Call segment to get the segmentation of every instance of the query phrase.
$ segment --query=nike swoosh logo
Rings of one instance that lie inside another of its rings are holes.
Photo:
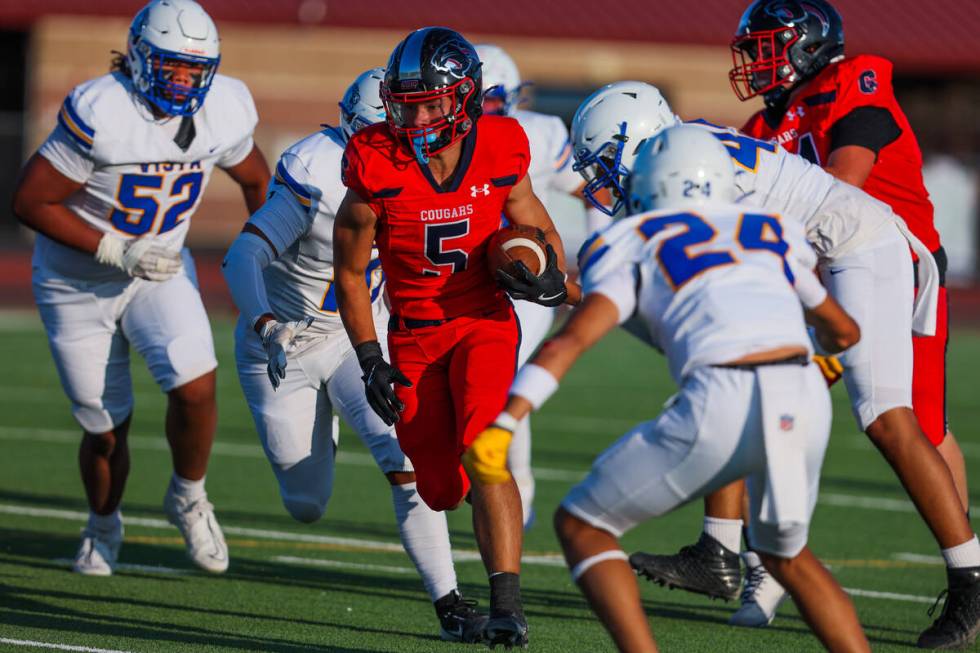
[[[831,268],[829,271],[831,275],[836,275],[844,271],[844,269],[835,269]]]
[[[218,146],[215,146],[209,149],[209,153],[211,153],[215,152],[218,148]]]
[[[562,293],[557,293],[550,296],[539,296],[538,299],[540,301],[550,301],[557,298],[561,296]]]

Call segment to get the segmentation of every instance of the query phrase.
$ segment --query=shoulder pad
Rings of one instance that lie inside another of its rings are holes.
[[[90,152],[94,144],[101,115],[111,122],[111,112],[118,111],[121,102],[129,102],[128,93],[124,85],[111,73],[77,85],[67,96],[63,102],[57,117],[58,122],[73,140],[83,151]]]

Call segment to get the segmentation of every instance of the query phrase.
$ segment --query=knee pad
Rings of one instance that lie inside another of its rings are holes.
[[[290,516],[299,522],[309,524],[318,521],[323,515],[326,509],[327,501],[321,502],[305,498],[301,498],[282,496],[283,504]]]

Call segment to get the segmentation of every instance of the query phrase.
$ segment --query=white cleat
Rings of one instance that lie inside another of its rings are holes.
[[[118,530],[107,533],[103,533],[87,528],[82,531],[82,540],[72,567],[73,572],[91,576],[108,576],[112,575],[118,556],[123,537],[122,526]]]
[[[186,543],[188,557],[200,568],[211,573],[221,573],[227,570],[229,563],[228,549],[221,529],[214,514],[213,506],[204,495],[194,501],[190,501],[175,494],[171,483],[164,500],[164,509],[169,522],[179,529]]]
[[[757,554],[748,550],[742,556],[747,568],[745,581],[740,598],[742,606],[730,617],[729,624],[737,626],[750,627],[763,627],[769,625],[774,619],[777,609],[788,597],[786,590],[767,572]]]

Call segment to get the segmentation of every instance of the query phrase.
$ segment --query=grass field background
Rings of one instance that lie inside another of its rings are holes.
[[[110,578],[85,578],[68,572],[87,509],[75,461],[79,434],[60,388],[40,324],[32,313],[3,313],[0,324],[0,651],[28,651],[14,640],[128,651],[459,651],[473,648],[439,642],[434,612],[406,555],[399,548],[387,484],[354,434],[343,430],[334,494],[324,520],[309,527],[292,521],[280,505],[273,476],[261,451],[234,372],[231,319],[214,320],[219,369],[219,431],[206,485],[231,547],[232,567],[223,577],[192,570],[177,530],[163,522],[161,503],[171,469],[162,428],[164,401],[138,357],[133,359],[136,407],[131,437],[132,470],[123,505],[126,535],[120,558],[123,568]],[[575,479],[584,474],[595,455],[634,423],[653,417],[673,390],[662,359],[623,333],[615,333],[583,358],[534,422],[534,464],[538,471],[537,525],[527,534],[523,589],[533,651],[571,652],[612,650],[612,646],[559,561],[558,546],[550,526],[551,513]],[[810,540],[812,548],[850,591],[876,651],[907,651],[930,621],[925,612],[945,582],[938,549],[890,470],[855,427],[841,387],[834,389],[836,417]],[[735,606],[642,583],[642,597],[659,644],[667,651],[820,651],[791,604],[784,605],[772,627],[763,631],[734,630],[725,623]],[[975,480],[980,484],[980,404],[976,400],[976,371],[980,364],[980,333],[960,331],[951,342],[949,412]],[[698,501],[666,517],[643,525],[624,537],[624,549],[668,552],[697,538],[702,512]],[[486,606],[488,595],[482,565],[476,558],[468,507],[449,515],[462,592]]]

